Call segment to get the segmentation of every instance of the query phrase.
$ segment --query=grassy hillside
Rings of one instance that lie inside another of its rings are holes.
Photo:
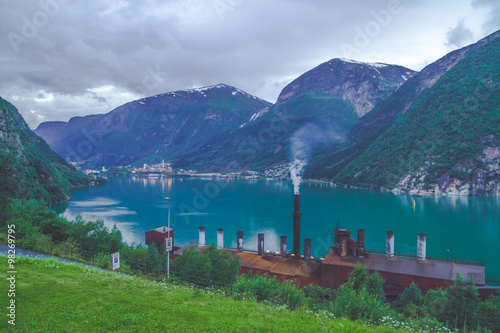
[[[302,311],[293,311],[248,300],[237,300],[224,296],[222,292],[202,290],[178,285],[144,280],[137,277],[122,275],[87,267],[63,264],[53,260],[47,261],[18,257],[16,265],[16,326],[8,325],[5,315],[0,324],[0,331],[17,332],[108,332],[112,331],[129,332],[199,332],[203,331],[222,332],[398,332],[397,330],[381,327],[371,327],[345,320],[332,319],[325,315],[309,313]],[[9,301],[4,293],[0,299],[0,306],[5,310]],[[7,267],[7,259],[0,255],[0,266]],[[6,281],[6,269],[0,273],[0,280]],[[7,287],[3,281],[2,286]]]

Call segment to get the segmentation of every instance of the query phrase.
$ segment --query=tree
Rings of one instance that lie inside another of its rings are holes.
[[[394,309],[408,317],[416,317],[419,311],[422,304],[422,296],[421,291],[415,283],[412,283],[409,287],[405,289],[403,293],[399,296],[393,304]]]
[[[196,247],[185,249],[181,256],[176,259],[172,267],[172,269],[179,278],[185,281],[204,286],[215,285],[224,285],[228,286],[234,284],[240,268],[240,256],[234,257],[230,252],[223,250],[219,250],[212,244],[203,248],[203,253]]]
[[[216,284],[221,285],[232,285],[235,281],[239,271],[240,267],[240,256],[235,257],[228,251],[223,250],[219,250],[212,244],[205,248],[204,254],[208,256],[210,260],[211,264],[211,268],[210,277],[212,281]]]
[[[422,308],[424,315],[430,318],[434,319],[434,318],[441,322],[445,322],[444,317],[445,319],[445,311],[448,297],[447,296],[447,292],[441,287],[433,290],[428,290],[422,300]]]
[[[152,271],[155,275],[159,275],[162,270],[162,267],[160,257],[157,246],[153,243],[151,243],[148,247],[148,251],[152,265]]]
[[[479,296],[477,288],[474,283],[471,277],[465,280],[458,274],[452,286],[449,287],[447,291],[447,301],[445,311],[444,320],[449,323],[449,325],[457,329],[475,328],[477,325],[477,315],[479,303]]]
[[[356,290],[360,289],[365,286],[367,292],[375,297],[382,302],[386,301],[385,300],[385,294],[383,290],[383,286],[384,282],[383,278],[376,272],[370,273],[369,272],[366,266],[358,262],[355,266],[353,271],[350,273],[349,278],[347,282],[350,283],[352,288]]]
[[[388,313],[389,309],[383,302],[384,297],[382,288],[384,281],[377,273],[369,273],[367,267],[357,262],[346,283],[337,290],[333,310],[335,316],[348,318],[352,320],[361,319],[367,319],[377,323]]]
[[[334,295],[333,290],[329,288],[325,288],[317,285],[310,284],[310,285],[304,287],[303,289],[305,296],[307,299],[310,307],[314,310],[325,310],[330,308],[331,304],[334,300]]]
[[[148,272],[147,267],[152,266],[151,260],[148,249],[145,248],[142,244],[136,245],[132,244],[131,246],[124,244],[121,250],[120,256],[122,257],[125,262],[129,265],[132,270],[139,270],[144,273]]]
[[[487,299],[479,304],[478,309],[478,324],[483,328],[487,328],[493,332],[500,332],[500,296],[496,296],[492,295]]]
[[[196,247],[185,248],[182,254],[174,262],[172,266],[172,272],[180,279],[185,282],[193,283],[198,285],[205,286],[210,285],[210,273],[212,268],[209,257],[200,254],[200,250]]]

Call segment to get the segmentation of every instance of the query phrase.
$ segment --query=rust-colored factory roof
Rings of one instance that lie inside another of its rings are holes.
[[[267,253],[261,256],[256,253],[250,252],[245,252],[238,253],[232,249],[228,249],[235,255],[239,255],[241,258],[241,267],[243,268],[261,271],[265,271],[271,274],[280,275],[291,277],[299,277],[310,278],[319,280],[321,277],[320,263],[314,260],[309,261],[294,259],[282,259],[278,256]],[[180,256],[185,249],[198,245],[192,244],[188,244],[174,252],[174,256]],[[202,252],[204,247],[199,247]]]
[[[483,266],[477,266],[461,264],[450,262],[425,260],[421,261],[416,259],[400,257],[395,257],[389,258],[384,255],[371,254],[365,258],[351,257],[341,257],[335,254],[332,247],[322,263],[324,265],[329,265],[349,267],[353,267],[357,262],[361,262],[366,265],[369,270],[398,274],[409,275],[449,281],[455,280],[456,274],[466,277],[472,276],[476,285],[485,285],[485,272]]]
[[[316,279],[320,279],[321,276],[320,263],[315,261],[309,261],[294,259],[282,259],[278,256],[266,254],[259,256],[258,254],[249,252],[242,252],[238,254],[242,257],[241,266],[250,269],[267,271],[272,274],[294,277],[304,277]]]

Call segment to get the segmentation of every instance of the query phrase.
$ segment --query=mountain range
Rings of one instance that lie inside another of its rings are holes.
[[[165,161],[175,161],[179,156],[193,153],[206,146],[209,142],[227,137],[242,124],[268,111],[272,104],[228,85],[218,84],[213,86],[167,93],[127,103],[106,114],[72,118],[69,122],[49,122],[40,124],[35,132],[45,139],[57,153],[67,160],[84,163],[88,167],[111,166],[150,163]]]
[[[276,167],[288,166],[297,159],[307,163],[304,176],[329,180],[348,186],[428,193],[453,193],[470,195],[500,194],[500,168],[499,98],[500,66],[499,59],[500,31],[473,44],[452,52],[418,72],[396,65],[360,62],[344,59],[332,59],[301,75],[283,89],[274,105],[233,87],[224,84],[163,94],[127,103],[106,114],[72,118],[69,122],[42,123],[35,132],[45,139],[55,151],[68,160],[92,167],[124,165],[171,161],[175,167],[208,171],[271,170]]]

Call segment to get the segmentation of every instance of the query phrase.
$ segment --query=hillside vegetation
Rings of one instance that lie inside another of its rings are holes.
[[[302,313],[291,315],[291,324],[298,318],[313,318],[311,314],[322,320],[341,318],[392,328],[404,328],[411,331],[439,332],[446,331],[447,327],[459,329],[480,329],[484,333],[488,332],[485,327],[495,333],[500,326],[500,296],[493,296],[480,303],[477,289],[471,280],[463,280],[458,277],[456,282],[446,290],[441,289],[430,291],[423,296],[418,286],[409,287],[392,305],[386,302],[383,290],[384,280],[376,273],[370,273],[366,267],[360,264],[356,266],[345,284],[336,290],[310,285],[300,289],[291,281],[280,283],[273,277],[256,274],[237,275],[240,268],[239,257],[230,252],[217,250],[213,244],[200,251],[195,247],[188,249],[170,265],[170,282],[179,281],[206,290],[237,300],[247,299]],[[167,256],[163,247],[159,251],[154,244],[148,246],[123,244],[119,230],[106,228],[101,221],[69,221],[33,200],[26,202],[15,200],[9,206],[8,218],[5,224],[0,220],[0,241],[7,242],[7,233],[11,234],[14,229],[16,247],[57,255],[105,268],[111,269],[110,254],[119,251],[121,264],[118,272],[146,277],[166,283]],[[19,266],[25,262],[17,257],[16,268],[23,287],[34,282],[33,291],[43,287],[44,277],[37,272],[36,278],[30,279],[27,268]],[[85,307],[79,300],[83,297],[70,288],[66,291],[65,283],[54,270],[54,277],[47,277],[58,291],[70,299],[61,303],[72,303],[71,299]],[[116,314],[112,313],[111,318],[117,317],[129,318],[131,307],[124,307]],[[19,289],[17,293],[31,302],[38,299],[28,290]],[[129,298],[127,289],[116,285],[117,290],[125,290],[122,296],[126,303],[137,302],[135,298]],[[69,316],[62,316],[60,320],[73,321],[74,313]],[[273,331],[281,329],[279,320],[274,318],[269,322],[279,325]],[[191,323],[198,329],[202,323],[191,318]],[[204,303],[211,306],[224,308],[224,304]],[[257,326],[258,330],[270,331],[266,326]],[[188,297],[183,305],[187,306],[191,302]],[[144,297],[134,292],[132,297]],[[335,321],[324,327],[334,327]],[[28,275],[28,283],[21,279]],[[53,302],[42,299],[36,302]],[[71,284],[78,280],[73,276]],[[164,288],[161,284],[152,288]],[[90,285],[86,280],[82,285]],[[100,293],[96,289],[92,295]],[[54,301],[56,309],[59,301]],[[83,322],[89,322],[85,316]],[[208,313],[214,315],[215,310]]]
[[[7,197],[26,199],[36,198],[50,204],[69,200],[69,189],[88,185],[87,177],[78,171],[50,149],[47,143],[31,131],[15,107],[0,97],[0,206],[4,207]]]
[[[473,52],[459,62],[436,82],[432,88],[423,92],[406,113],[399,117],[391,127],[385,132],[361,155],[350,163],[334,177],[334,181],[365,187],[383,187],[409,189],[415,187],[426,190],[431,189],[437,192],[444,191],[453,183],[459,191],[465,194],[495,194],[496,188],[495,183],[500,177],[497,171],[500,155],[495,149],[500,146],[500,59],[491,56],[500,52],[500,38]]]
[[[148,332],[154,331],[175,332],[201,332],[205,331],[220,332],[400,332],[393,329],[381,327],[369,327],[362,324],[340,319],[331,319],[328,315],[302,311],[290,311],[285,308],[268,305],[247,300],[237,300],[226,297],[223,291],[198,289],[173,283],[157,282],[82,266],[65,264],[52,260],[48,261],[36,259],[17,258],[17,267],[18,273],[16,281],[16,326],[8,325],[6,320],[1,320],[0,329],[10,332]],[[7,258],[0,256],[0,265],[7,268]],[[6,298],[1,299],[2,308],[6,309]],[[6,272],[2,271],[0,279],[5,282]]]

